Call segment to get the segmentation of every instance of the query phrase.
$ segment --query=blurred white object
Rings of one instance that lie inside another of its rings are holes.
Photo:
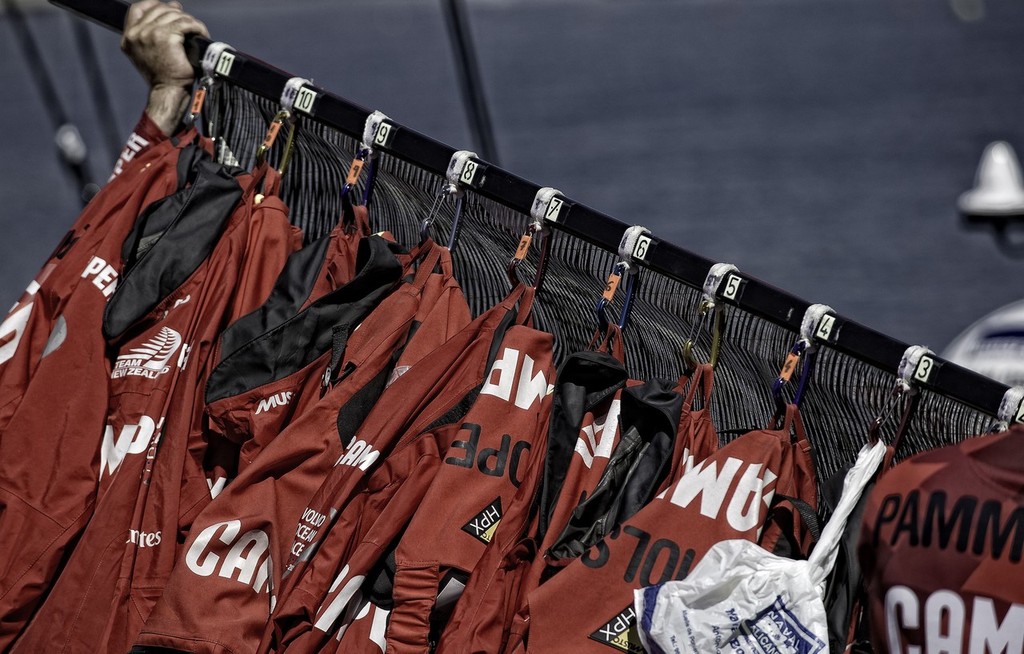
[[[1024,178],[1021,171],[1021,166],[1011,145],[1003,141],[997,141],[989,144],[983,153],[975,176],[975,188],[961,194],[958,201],[958,207],[962,213],[974,215],[991,215],[1024,214]]]
[[[638,632],[646,652],[665,654],[703,654],[709,652],[774,652],[780,654],[828,654],[827,616],[823,600],[826,581],[833,568],[846,525],[865,488],[877,472],[886,452],[885,442],[863,445],[853,466],[847,471],[840,500],[807,560],[794,560],[776,555],[747,540],[727,540],[714,544],[684,580],[666,582],[634,591],[634,607],[638,622]]]
[[[987,315],[969,327],[952,341],[941,355],[948,360],[1012,386],[1024,384],[1024,299],[1005,306]]]

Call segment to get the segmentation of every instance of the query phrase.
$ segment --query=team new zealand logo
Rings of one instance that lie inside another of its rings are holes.
[[[141,346],[130,349],[128,353],[118,356],[111,377],[113,379],[128,376],[141,376],[153,379],[170,371],[169,361],[181,345],[182,339],[179,333],[167,327],[163,327],[158,334]]]

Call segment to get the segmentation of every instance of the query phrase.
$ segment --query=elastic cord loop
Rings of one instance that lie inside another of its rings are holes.
[[[310,80],[299,77],[292,77],[285,84],[280,100],[281,108],[291,114],[294,108],[294,104],[299,92],[303,86],[311,85]]]
[[[833,309],[829,306],[824,304],[812,304],[806,311],[803,318],[800,329],[800,338],[808,344],[813,344],[818,327],[823,317],[830,313],[834,313]]]
[[[1022,404],[1024,404],[1024,386],[1015,386],[1008,389],[1004,395],[997,414],[997,419],[1001,422],[1009,424],[1019,421],[1024,421],[1024,415],[1022,415]]]
[[[717,298],[717,290],[726,274],[739,271],[735,265],[727,263],[717,263],[712,266],[704,282],[703,289],[704,301],[709,305],[708,308],[714,308]]]
[[[461,150],[454,153],[450,161],[446,174],[446,178],[449,186],[448,191],[450,195],[459,196],[462,194],[463,188],[460,178],[467,163],[472,159],[478,159],[478,155],[474,152],[466,150]]]
[[[211,42],[205,51],[201,66],[204,76],[213,78],[216,73],[216,67],[220,59],[223,52],[227,50],[234,50],[231,46],[222,42]]]
[[[366,118],[362,139],[361,148],[365,150],[368,158],[374,157],[376,153],[373,146],[378,129],[383,122],[389,120],[388,116],[379,111],[374,111]]]

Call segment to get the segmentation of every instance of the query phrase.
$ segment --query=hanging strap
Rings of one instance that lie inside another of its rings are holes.
[[[610,322],[606,330],[603,334],[599,331],[595,331],[587,349],[592,351],[605,353],[612,356],[621,363],[625,363],[625,357],[624,346],[621,328],[616,324]]]
[[[712,365],[708,364],[699,364],[692,375],[683,406],[683,411],[688,412],[692,411],[692,407],[697,394],[698,390],[702,391],[704,406],[709,407],[714,384],[714,371]]]

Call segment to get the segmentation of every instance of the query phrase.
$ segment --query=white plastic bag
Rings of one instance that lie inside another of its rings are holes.
[[[879,467],[885,452],[885,445],[880,442],[862,448],[855,463],[845,477],[843,495],[808,560],[799,561],[777,556],[746,540],[729,540],[715,544],[684,581],[673,581],[635,591],[635,604],[641,641],[648,652],[658,654],[726,652],[730,654],[813,654],[827,652],[828,635],[826,615],[823,601],[825,581],[835,562],[838,546],[848,518],[864,489]]]

